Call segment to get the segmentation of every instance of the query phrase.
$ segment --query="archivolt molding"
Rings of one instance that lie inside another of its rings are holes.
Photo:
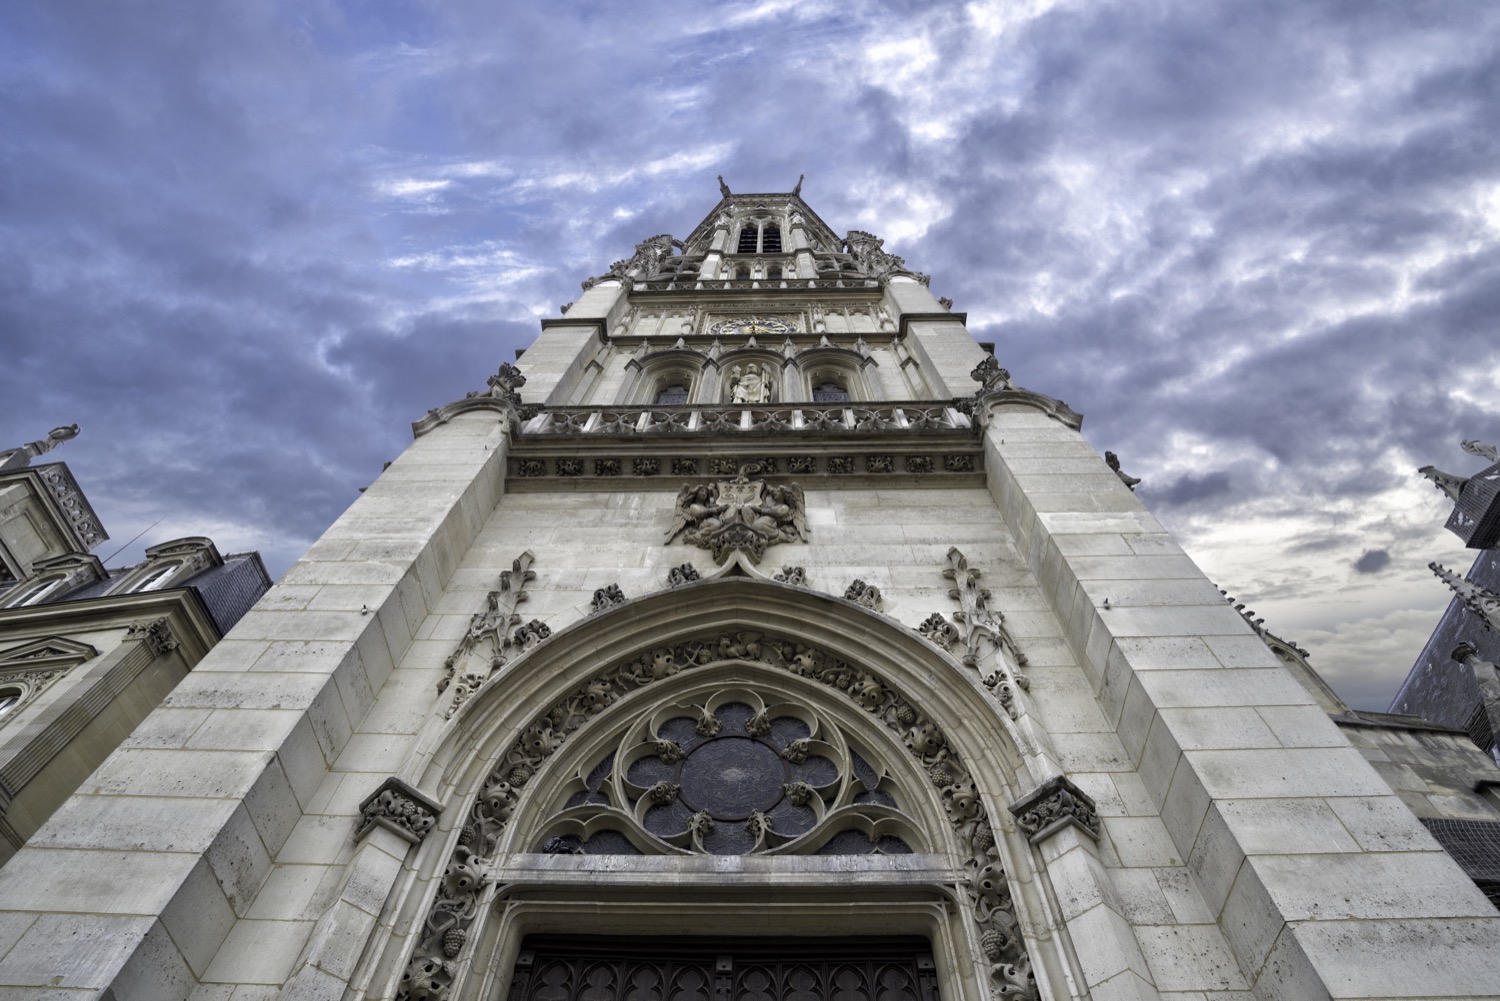
[[[854,630],[846,619],[868,615],[848,603],[812,596],[804,589],[738,577],[692,583],[656,600],[642,599],[591,618],[586,629],[571,626],[514,663],[504,676],[475,695],[431,767],[465,761],[450,801],[467,799],[464,788],[477,793],[461,825],[434,902],[416,935],[417,947],[403,977],[401,999],[447,999],[485,893],[488,868],[514,835],[508,831],[522,808],[537,809],[528,794],[538,773],[578,731],[636,692],[681,675],[714,681],[714,665],[790,675],[814,684],[886,730],[931,780],[970,874],[965,889],[978,938],[990,968],[990,989],[995,996],[1035,998],[1036,988],[987,808],[965,758],[933,715],[973,721],[986,717],[1014,743],[1013,725],[999,713],[987,712],[969,685],[931,686],[919,679],[940,660],[958,677],[967,673],[914,635],[871,617]],[[546,678],[549,696],[535,690],[522,704],[533,707],[526,721],[503,720],[520,695],[506,679]],[[1000,740],[972,737],[992,788],[997,788],[994,756]],[[675,635],[686,638],[642,645],[641,637]],[[549,678],[548,663],[572,666]],[[927,705],[907,694],[915,689],[928,693]]]

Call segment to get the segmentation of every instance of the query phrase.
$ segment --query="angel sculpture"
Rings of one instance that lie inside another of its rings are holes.
[[[805,502],[803,490],[796,483],[782,485],[768,484],[765,489],[763,502],[752,509],[756,516],[752,523],[752,527],[783,542],[805,540],[809,534],[805,513]]]
[[[691,526],[694,533],[711,532],[718,527],[722,520],[719,516],[727,510],[729,506],[717,502],[717,491],[709,485],[686,485],[679,491],[673,515],[673,521],[666,534],[664,543],[669,543],[680,533]]]

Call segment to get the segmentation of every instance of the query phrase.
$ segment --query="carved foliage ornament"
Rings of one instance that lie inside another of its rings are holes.
[[[943,576],[954,583],[948,594],[961,605],[952,615],[958,624],[957,633],[964,646],[962,659],[966,666],[979,670],[981,654],[985,652],[981,642],[986,641],[997,655],[994,670],[984,676],[983,682],[1002,704],[1011,718],[1016,719],[1015,688],[1027,689],[1030,681],[1018,672],[1027,660],[1004,625],[1004,614],[990,606],[990,590],[977,586],[981,571],[969,566],[962,552],[955,547],[948,551],[949,569],[943,571]],[[1007,652],[1015,664],[1007,663]]]
[[[401,838],[414,844],[420,843],[434,827],[443,806],[398,778],[390,777],[383,782],[379,788],[360,804],[361,816],[355,836],[357,842],[377,827],[390,830]]]
[[[436,689],[441,693],[456,681],[456,694],[444,717],[451,718],[482,684],[508,661],[512,654],[526,651],[550,635],[550,627],[536,619],[521,626],[521,617],[515,609],[527,599],[526,585],[537,576],[530,568],[535,558],[528,549],[514,560],[511,570],[502,572],[499,579],[500,587],[487,593],[484,609],[472,616],[467,630],[454,651],[444,662],[445,672]]]
[[[679,491],[672,522],[664,541],[668,544],[681,533],[685,542],[711,551],[715,562],[723,563],[734,550],[743,552],[757,564],[768,546],[779,543],[806,540],[809,534],[805,513],[805,501],[802,489],[796,484],[768,484],[759,479],[751,479],[751,474],[760,471],[760,464],[752,463],[740,467],[739,475],[730,480],[708,484],[686,485]]]
[[[1054,832],[1070,824],[1076,826],[1096,841],[1100,834],[1100,824],[1093,800],[1065,776],[1054,776],[1008,808],[1017,818],[1018,824],[1033,843],[1043,840]]]
[[[144,642],[157,657],[164,656],[177,648],[179,643],[165,618],[159,618],[154,620],[134,622],[128,628],[124,638],[128,641],[137,640]]]
[[[896,734],[939,791],[951,827],[968,856],[970,906],[990,968],[993,995],[1035,1000],[1036,987],[986,808],[969,773],[937,723],[872,672],[798,641],[749,632],[734,632],[658,648],[592,678],[533,720],[493,766],[467,818],[401,984],[400,999],[447,999],[462,946],[477,915],[486,870],[530,780],[571,735],[625,695],[663,679],[723,661],[747,660],[808,678],[839,692]],[[652,734],[648,750],[659,762],[670,763],[687,754],[670,736]],[[804,738],[787,743],[780,753],[788,762],[817,755],[816,741]],[[693,724],[693,733],[710,737],[722,732],[723,720],[705,710]],[[761,841],[775,828],[775,822],[761,809],[762,818],[746,818],[747,833]],[[707,836],[713,817],[699,810],[689,819],[688,838]],[[806,795],[801,788],[785,790],[788,799]],[[552,850],[570,850],[565,843],[557,843]]]

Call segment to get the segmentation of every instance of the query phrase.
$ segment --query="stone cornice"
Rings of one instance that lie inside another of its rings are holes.
[[[909,332],[909,327],[912,322],[931,322],[954,321],[967,326],[967,312],[943,311],[930,313],[918,312],[902,313],[898,328],[898,337],[905,338]]]
[[[1,478],[6,481],[26,480],[30,483],[34,492],[54,519],[65,538],[72,540],[74,547],[85,553],[110,538],[65,463],[56,462],[30,466],[8,471]]]
[[[189,666],[198,662],[221,637],[200,596],[190,588],[183,587],[134,594],[113,595],[0,610],[0,644],[9,645],[35,638],[117,628],[127,629],[136,622],[166,619]]]

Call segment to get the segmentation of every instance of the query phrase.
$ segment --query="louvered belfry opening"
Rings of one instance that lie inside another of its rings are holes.
[[[774,223],[766,223],[762,231],[762,253],[778,253],[782,252],[781,233],[778,225]]]
[[[921,938],[799,939],[627,938],[537,935],[523,939],[507,1001],[826,1001],[940,1001],[930,943]]]
[[[758,238],[759,232],[757,226],[747,223],[740,231],[737,253],[752,254],[758,251]]]

